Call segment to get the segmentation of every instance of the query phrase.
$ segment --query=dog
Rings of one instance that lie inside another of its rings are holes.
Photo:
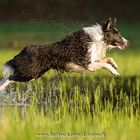
[[[120,75],[117,70],[118,67],[116,62],[111,58],[106,57],[107,50],[115,48],[124,49],[127,47],[128,41],[123,37],[122,37],[120,33],[116,27],[116,19],[112,20],[110,17],[106,22],[101,25],[97,24],[90,27],[85,27],[82,29],[73,33],[73,34],[67,36],[61,41],[50,44],[44,45],[31,45],[27,46],[17,55],[11,60],[5,63],[3,69],[4,74],[4,78],[1,80],[0,91],[4,90],[11,82],[26,82],[37,79],[43,75],[47,71],[51,69],[55,69],[59,71],[76,72],[96,71],[97,70],[103,68],[111,72],[113,75],[118,76]]]

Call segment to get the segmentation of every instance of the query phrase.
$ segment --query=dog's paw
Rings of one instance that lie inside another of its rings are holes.
[[[118,71],[113,67],[112,67],[111,63],[110,66],[111,64],[110,72],[115,76],[119,77],[120,75]]]
[[[113,75],[117,77],[121,76],[120,75],[117,71],[112,73],[114,74]]]

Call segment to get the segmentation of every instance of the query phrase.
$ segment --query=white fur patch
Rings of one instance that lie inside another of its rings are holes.
[[[83,30],[87,33],[88,33],[91,38],[94,42],[101,41],[103,38],[104,37],[101,25],[97,24],[95,25],[94,25],[90,27],[84,27]]]
[[[106,55],[107,46],[105,42],[104,44],[104,41],[101,41],[97,42],[96,43],[94,42],[90,43],[89,50],[88,51],[90,54],[90,59],[91,63],[96,62],[94,61],[102,60]]]
[[[9,76],[10,76],[14,73],[14,69],[12,68],[13,67],[7,64],[6,63],[3,67],[3,72],[4,78],[9,78]]]
[[[89,35],[93,41],[94,42],[89,42],[89,49],[88,51],[90,55],[90,59],[91,63],[95,62],[95,61],[103,59],[106,55],[107,46],[105,42],[103,41],[103,37],[104,37],[101,25],[97,24],[90,27],[87,27],[83,28],[84,31],[89,34]]]

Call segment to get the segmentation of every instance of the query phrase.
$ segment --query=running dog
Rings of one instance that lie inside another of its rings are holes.
[[[118,76],[120,75],[117,70],[118,67],[115,61],[111,58],[106,57],[107,50],[114,48],[124,49],[127,46],[128,42],[124,37],[122,37],[120,33],[116,27],[116,20],[109,19],[109,20],[103,24],[99,25],[99,24],[94,25],[90,27],[85,27],[82,29],[73,33],[73,34],[66,36],[63,40],[51,44],[43,45],[31,45],[27,46],[17,55],[11,60],[5,63],[3,69],[4,77],[1,81],[0,90],[4,90],[9,83],[14,82],[27,82],[36,79],[40,77],[47,71],[51,69],[55,69],[59,71],[65,71],[70,72],[68,71],[78,72],[95,71],[99,69],[103,68],[111,72],[113,75]]]

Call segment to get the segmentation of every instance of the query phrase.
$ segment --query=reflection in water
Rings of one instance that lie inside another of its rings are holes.
[[[1,109],[8,107],[15,108],[15,107],[19,109],[19,112],[22,117],[25,117],[27,109],[31,107],[36,107],[39,113],[43,112],[44,115],[54,114],[55,115],[57,114],[58,110],[64,113],[67,112],[70,114],[79,115],[83,111],[85,115],[90,113],[92,116],[97,113],[97,110],[100,111],[107,109],[114,111],[125,111],[127,107],[128,116],[131,108],[134,114],[139,112],[140,106],[140,77],[124,77],[120,78],[104,77],[86,77],[82,76],[76,77],[58,76],[60,77],[53,77],[52,79],[48,79],[44,77],[40,79],[27,84],[23,83],[20,83],[12,85],[4,92],[0,94],[0,103]]]

